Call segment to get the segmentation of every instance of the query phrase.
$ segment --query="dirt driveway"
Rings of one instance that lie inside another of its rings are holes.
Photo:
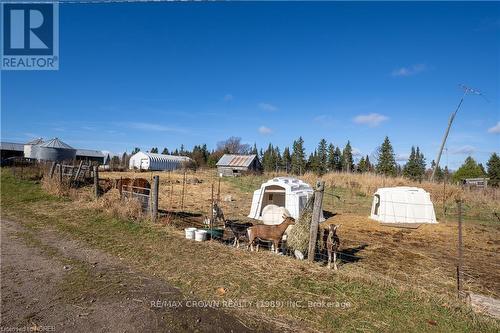
[[[144,332],[160,331],[165,332],[223,332],[273,331],[278,328],[256,320],[238,318],[231,312],[209,306],[183,294],[177,289],[151,274],[146,275],[125,265],[120,259],[87,247],[52,230],[33,230],[13,221],[1,220],[1,320],[0,329],[10,331],[20,329],[24,331],[121,332],[139,331]]]

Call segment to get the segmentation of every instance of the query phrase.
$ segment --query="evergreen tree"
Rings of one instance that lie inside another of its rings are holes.
[[[317,153],[317,172],[319,176],[323,175],[327,172],[328,168],[328,156],[327,143],[325,139],[321,139],[318,146]]]
[[[366,159],[363,157],[362,156],[358,163],[357,167],[357,171],[361,173],[364,173],[369,171]]]
[[[139,147],[135,147],[131,154],[133,155],[139,152],[140,150],[140,148]]]
[[[372,172],[373,170],[373,166],[370,161],[368,155],[366,155],[365,160],[367,171],[368,172]]]
[[[493,153],[490,157],[487,163],[487,172],[489,179],[489,184],[492,186],[496,187],[500,186],[500,157],[495,153]]]
[[[269,172],[275,171],[276,167],[276,162],[275,150],[271,143],[269,143],[268,147],[264,153],[263,156],[262,161],[262,165],[264,169],[264,171]]]
[[[116,155],[112,157],[110,161],[110,166],[111,170],[115,170],[119,168],[120,168],[120,158]]]
[[[125,152],[124,152],[121,159],[121,164],[124,169],[127,169],[129,165],[129,159],[130,159],[127,153]]]
[[[158,148],[157,147],[153,147],[150,152],[153,153],[158,153]]]
[[[350,141],[348,141],[342,153],[343,168],[343,171],[349,172],[353,171],[354,167],[354,163],[352,153],[352,148],[350,144]]]
[[[104,163],[105,165],[109,165],[110,163],[110,157],[109,153],[108,153],[105,159]]]
[[[179,155],[184,156],[186,154],[184,145],[182,144],[181,143],[180,151],[178,153]]]
[[[299,139],[293,142],[292,155],[291,157],[292,161],[292,167],[291,169],[293,174],[298,175],[302,175],[305,171],[306,162],[305,159],[305,150],[303,146],[304,142],[301,136]]]
[[[161,155],[162,154],[165,155],[169,155],[169,152],[167,148],[165,147],[162,151]]]
[[[250,154],[258,155],[258,150],[255,142],[254,145],[250,152]]]
[[[274,150],[274,154],[275,170],[277,172],[279,172],[281,168],[282,164],[282,158],[279,147],[277,145]]]
[[[435,180],[438,182],[442,182],[444,179],[444,173],[443,169],[439,166],[437,166],[435,176]],[[428,179],[436,166],[436,164],[434,160],[432,160],[430,169],[428,172]]]
[[[403,175],[408,178],[414,180],[417,178],[418,174],[417,168],[418,168],[415,148],[413,145],[411,148],[411,152],[407,162],[404,166],[403,169]]]
[[[471,156],[470,156],[466,158],[464,162],[460,167],[453,175],[453,181],[455,182],[459,182],[467,178],[475,178],[484,177],[485,175],[484,171]]]
[[[337,146],[335,150],[334,156],[335,170],[338,171],[342,171],[343,161],[342,154],[339,147]]]
[[[334,171],[336,170],[335,153],[335,148],[333,144],[331,142],[328,146],[328,156],[327,167],[328,171]]]
[[[391,143],[388,137],[386,136],[382,144],[378,150],[378,162],[376,167],[376,171],[381,174],[388,176],[395,176],[397,173],[397,166],[395,160],[394,151]]]
[[[310,154],[306,165],[306,169],[317,174],[319,174],[320,164],[319,158],[317,150],[314,151],[314,152]]]
[[[289,173],[291,169],[292,161],[291,155],[290,152],[289,147],[285,147],[283,154],[282,162],[283,168],[286,172],[287,173]]]

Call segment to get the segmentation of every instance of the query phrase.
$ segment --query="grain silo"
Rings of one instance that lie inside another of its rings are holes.
[[[75,149],[63,142],[57,138],[55,138],[42,144],[33,146],[31,148],[31,154],[36,156],[37,160],[56,161],[74,160],[76,156],[76,149]]]
[[[27,158],[37,158],[36,155],[36,147],[33,151],[33,146],[36,146],[44,143],[43,138],[38,138],[24,144],[24,157]]]

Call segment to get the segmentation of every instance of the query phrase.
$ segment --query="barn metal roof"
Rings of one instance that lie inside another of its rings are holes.
[[[4,142],[0,142],[0,150],[15,151],[24,151],[24,145],[20,143]]]
[[[257,156],[255,155],[240,155],[228,154],[224,154],[217,163],[216,165],[219,166],[245,167],[246,167],[250,166],[253,161]]]
[[[192,159],[186,156],[168,155],[163,154],[153,153],[139,151],[138,153],[134,154],[131,158],[137,155],[144,155],[152,160],[157,161],[189,161]]]
[[[104,154],[100,151],[96,150],[82,149],[78,149],[76,150],[76,154],[77,156],[94,157],[104,157]]]
[[[57,138],[54,138],[38,146],[48,148],[69,149],[75,149]]]

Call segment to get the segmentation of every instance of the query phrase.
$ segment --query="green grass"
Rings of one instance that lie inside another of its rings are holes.
[[[49,227],[71,235],[91,246],[122,258],[127,263],[174,284],[187,294],[193,292],[196,297],[209,300],[222,298],[215,293],[218,287],[224,286],[229,291],[223,297],[229,299],[243,299],[251,301],[299,301],[306,305],[310,302],[348,302],[352,305],[345,309],[334,307],[298,308],[287,307],[269,308],[253,308],[234,311],[251,312],[252,316],[260,316],[264,318],[277,318],[293,325],[301,325],[324,331],[373,331],[424,332],[428,331],[451,332],[466,331],[497,332],[500,328],[499,322],[474,314],[464,306],[444,297],[418,292],[407,286],[386,284],[371,276],[358,273],[355,269],[335,273],[317,265],[267,253],[249,253],[211,242],[195,243],[183,239],[181,233],[170,228],[160,228],[151,224],[122,220],[88,209],[80,208],[73,202],[46,194],[41,190],[39,185],[29,181],[18,181],[4,168],[1,175],[1,205],[3,217],[17,220],[32,230]],[[87,288],[89,276],[79,269],[67,283],[81,289]],[[252,189],[255,180],[230,180],[236,186]]]

